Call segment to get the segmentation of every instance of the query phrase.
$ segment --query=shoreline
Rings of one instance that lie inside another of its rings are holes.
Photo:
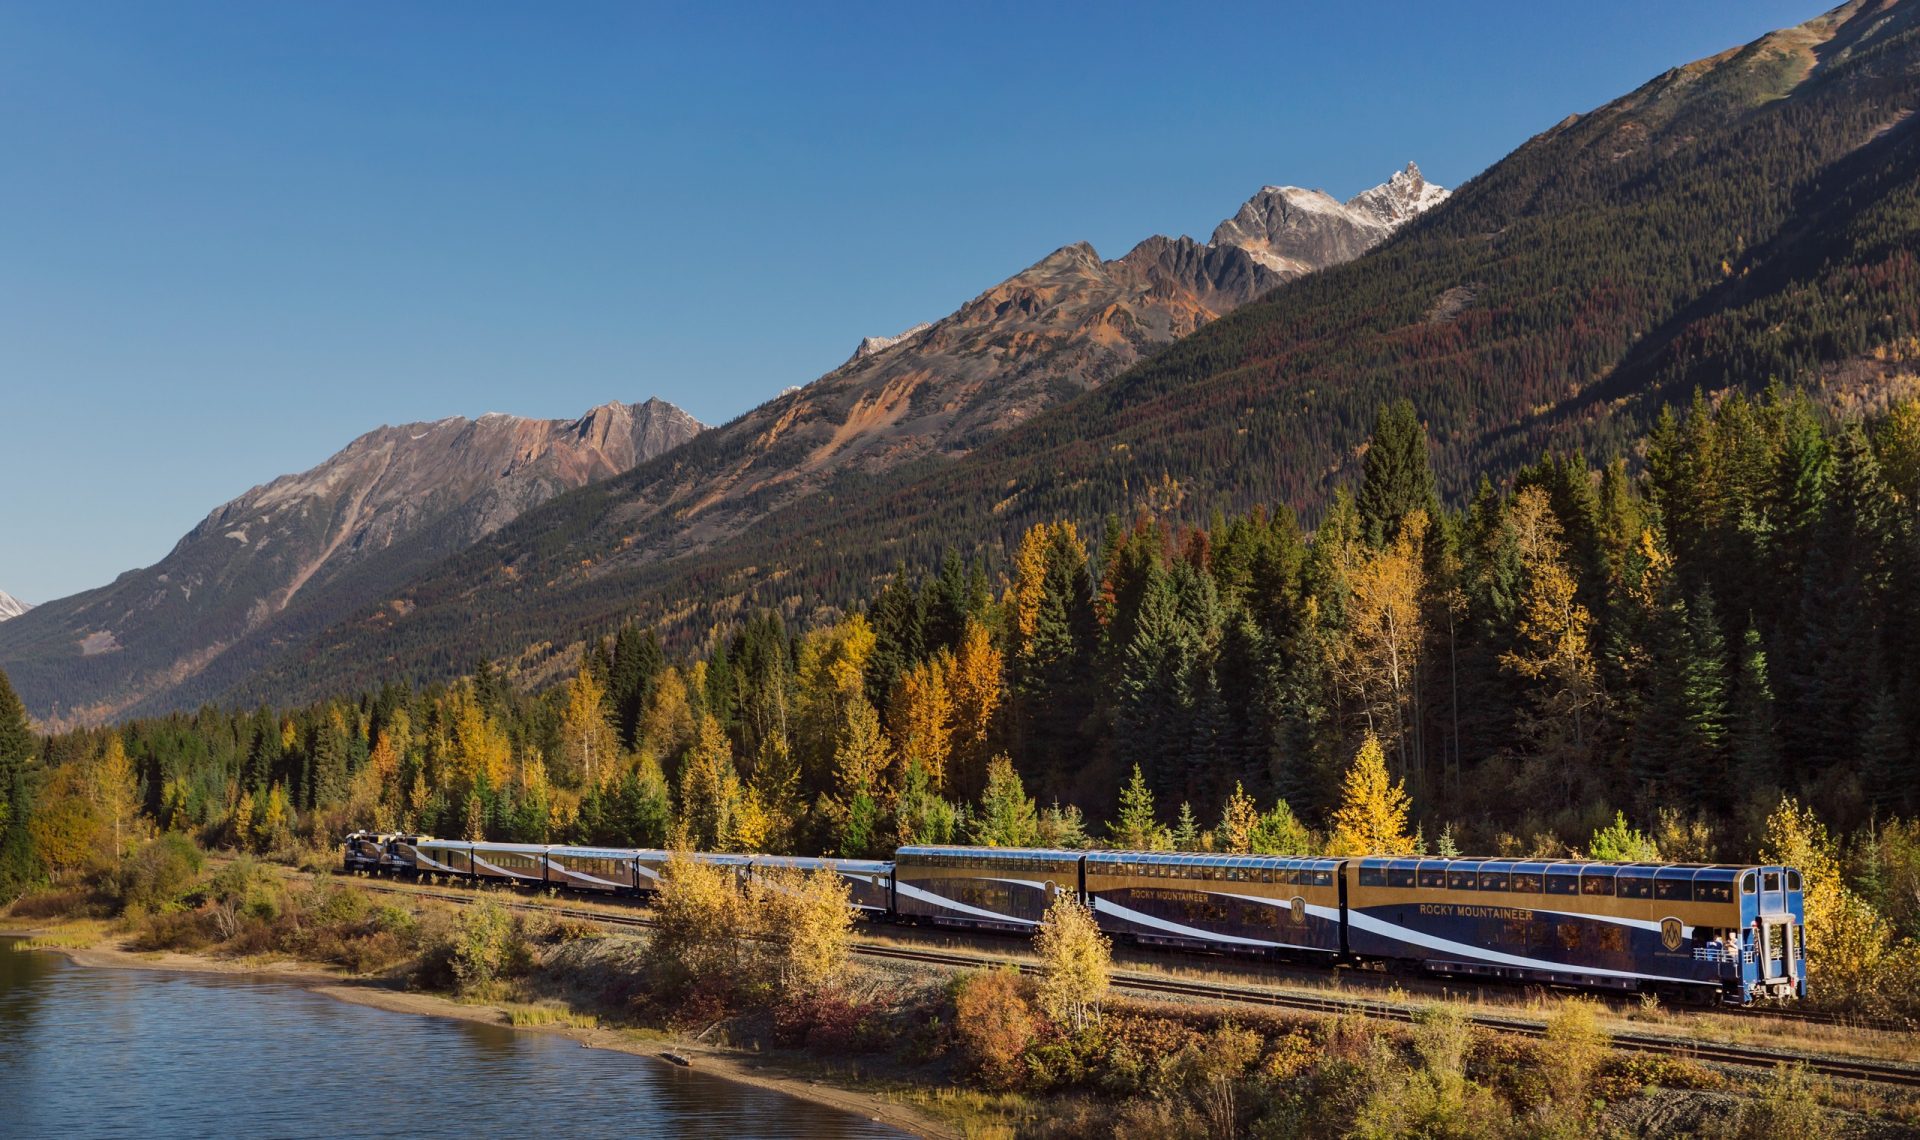
[[[392,988],[377,982],[295,960],[224,960],[174,952],[135,951],[105,942],[91,947],[40,947],[28,952],[57,952],[83,968],[136,969],[244,978],[290,984],[332,999],[397,1013],[462,1020],[525,1032],[560,1036],[590,1048],[626,1053],[652,1064],[677,1068],[661,1054],[669,1051],[692,1061],[692,1069],[720,1079],[800,1099],[933,1140],[961,1140],[959,1131],[914,1107],[872,1092],[832,1085],[790,1069],[776,1059],[721,1048],[664,1033],[642,1041],[621,1030],[560,1025],[514,1026],[505,1008],[495,1003],[462,1003],[444,995]],[[48,932],[42,929],[0,929],[0,938],[35,938]]]

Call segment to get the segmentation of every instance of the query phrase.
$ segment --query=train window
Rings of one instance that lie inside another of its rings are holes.
[[[1743,894],[1751,894],[1755,893],[1756,885],[1756,878],[1753,872],[1747,872],[1741,876],[1741,890]]]
[[[1780,890],[1781,882],[1779,873],[1771,871],[1765,873],[1764,889],[1770,892],[1774,892]]]
[[[1581,883],[1581,894],[1591,896],[1611,896],[1615,894],[1615,882],[1612,875],[1589,873],[1582,876]]]
[[[1447,885],[1450,890],[1477,890],[1476,875],[1472,870],[1449,870],[1447,877]]]
[[[1320,870],[1314,872],[1312,881],[1314,886],[1329,886],[1333,885],[1333,872],[1330,870]]]
[[[1550,873],[1545,876],[1545,893],[1552,895],[1574,895],[1579,893],[1579,877],[1577,872],[1563,873]]]
[[[1387,886],[1386,873],[1383,868],[1363,867],[1359,870],[1359,882],[1362,887],[1383,887]]]
[[[1652,897],[1652,880],[1646,877],[1621,875],[1618,880],[1618,896],[1626,898],[1646,899]]]
[[[1446,887],[1447,878],[1445,868],[1420,868],[1417,873],[1417,886],[1421,888],[1442,889]]]
[[[1400,888],[1411,888],[1416,886],[1416,874],[1414,868],[1390,868],[1388,872],[1388,882],[1390,886]]]
[[[1542,876],[1534,873],[1514,873],[1511,878],[1510,890],[1517,893],[1542,893]]]
[[[1272,884],[1275,880],[1275,871],[1272,867],[1262,868],[1260,881],[1267,884]]]
[[[1478,885],[1480,890],[1500,891],[1507,890],[1509,883],[1509,875],[1505,872],[1482,872],[1478,879]]]
[[[1796,870],[1790,868],[1786,873],[1787,890],[1792,891],[1798,891],[1802,890],[1802,882],[1800,873]]]
[[[1692,897],[1691,885],[1688,881],[1672,879],[1658,879],[1654,885],[1654,898],[1665,901],[1690,901]]]

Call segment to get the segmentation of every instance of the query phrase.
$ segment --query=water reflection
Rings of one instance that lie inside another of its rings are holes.
[[[18,952],[0,943],[0,1137],[230,1136],[335,1137],[354,1132],[412,1137],[726,1137],[730,1140],[897,1137],[897,1131],[802,1101],[629,1055],[588,1049],[565,1039],[473,1023],[401,1014],[343,1003],[281,983],[157,972],[81,968],[54,955]]]

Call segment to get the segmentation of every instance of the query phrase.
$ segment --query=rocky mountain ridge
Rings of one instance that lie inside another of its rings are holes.
[[[33,607],[16,599],[4,591],[0,591],[0,621],[4,621],[24,614]]]
[[[653,399],[640,404],[608,403],[568,421],[495,414],[380,427],[359,437],[316,467],[256,487],[212,511],[153,566],[126,573],[105,587],[42,605],[0,631],[0,661],[36,716],[51,721],[90,721],[111,717],[149,694],[206,674],[235,675],[260,653],[304,630],[337,621],[345,608],[367,604],[420,569],[492,533],[553,496],[614,476],[695,436],[702,425],[671,404]]]

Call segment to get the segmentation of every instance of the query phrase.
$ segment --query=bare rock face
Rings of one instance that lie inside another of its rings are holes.
[[[125,574],[107,587],[43,605],[0,635],[0,666],[12,675],[32,714],[54,723],[104,720],[215,668],[224,673],[243,666],[248,650],[344,616],[344,610],[366,604],[422,568],[466,547],[561,493],[606,479],[684,443],[702,426],[674,406],[653,399],[641,404],[608,403],[575,420],[539,420],[495,413],[375,429],[309,471],[281,477],[216,508],[155,566]]]
[[[1219,225],[1212,237],[1213,244],[1238,246],[1271,270],[1291,276],[1350,260],[1380,242],[1402,225],[1444,201],[1449,192],[1425,182],[1416,165],[1411,163],[1385,183],[1363,192],[1343,204],[1322,191],[1289,186],[1268,186],[1247,202],[1233,218]]]
[[[14,598],[3,591],[0,591],[0,622],[25,614],[32,607]]]

